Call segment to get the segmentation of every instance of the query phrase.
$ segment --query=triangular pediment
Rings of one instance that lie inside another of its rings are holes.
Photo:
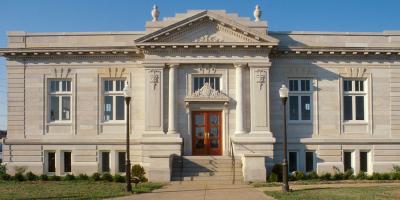
[[[277,40],[265,34],[253,30],[235,21],[224,16],[219,15],[210,11],[204,11],[179,21],[139,38],[135,42],[138,44],[155,43],[159,44],[162,43],[166,44],[171,43],[261,43],[273,45],[277,44]]]

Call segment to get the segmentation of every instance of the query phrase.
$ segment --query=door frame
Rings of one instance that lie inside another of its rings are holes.
[[[223,125],[224,121],[222,117],[223,115],[223,110],[193,110],[195,111],[191,111],[191,124],[191,129],[192,155],[197,156],[204,156],[208,155],[221,156],[223,153],[223,134],[224,130],[223,129]],[[196,113],[209,113],[205,115],[204,123],[205,121],[204,128],[204,134],[205,134],[207,130],[209,133],[210,128],[209,117],[210,113],[214,113],[218,114],[219,118],[218,131],[219,129],[218,140],[218,147],[217,149],[212,151],[210,147],[209,140],[205,139],[205,147],[207,152],[204,154],[196,154],[195,145],[196,139],[195,134],[195,130],[196,126],[195,123],[195,119]]]

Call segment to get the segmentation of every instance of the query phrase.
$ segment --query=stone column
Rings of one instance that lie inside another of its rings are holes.
[[[241,134],[245,133],[243,121],[243,68],[246,66],[243,64],[235,64],[236,72],[236,127],[235,134]]]
[[[168,134],[175,134],[176,132],[176,122],[175,117],[176,117],[175,113],[176,109],[176,88],[177,84],[176,83],[177,73],[177,69],[175,69],[179,66],[176,64],[173,64],[169,65],[169,91],[168,95],[169,99],[168,104]]]

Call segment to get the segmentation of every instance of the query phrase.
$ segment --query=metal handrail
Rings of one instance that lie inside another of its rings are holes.
[[[233,175],[232,184],[235,184],[235,179],[236,175],[235,174],[236,170],[236,166],[235,166],[236,164],[234,152],[233,143],[232,139],[230,138],[231,154],[232,163],[232,167]]]

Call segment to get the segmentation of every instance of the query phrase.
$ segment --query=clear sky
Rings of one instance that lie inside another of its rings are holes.
[[[400,0],[0,0],[0,48],[6,47],[7,40],[6,32],[12,30],[18,30],[30,32],[105,31],[131,31],[142,30],[146,21],[151,19],[150,12],[153,4],[157,4],[160,11],[160,18],[172,16],[179,12],[184,12],[189,9],[223,9],[229,12],[235,12],[242,16],[253,17],[253,11],[256,4],[260,5],[263,12],[262,19],[267,20],[272,31],[287,31],[291,30],[304,31],[351,31],[355,32],[366,31],[400,30]],[[6,97],[7,93],[5,60],[0,57],[0,129],[6,129]]]

